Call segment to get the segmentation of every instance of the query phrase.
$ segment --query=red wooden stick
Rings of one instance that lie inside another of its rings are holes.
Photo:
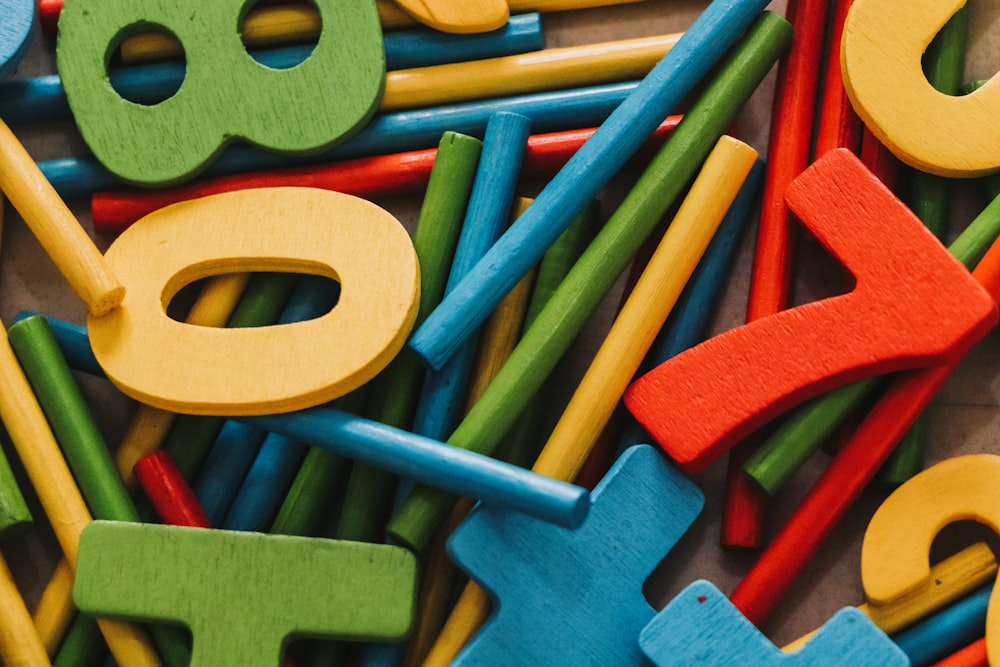
[[[814,155],[820,156],[835,148],[846,148],[857,155],[860,151],[862,126],[861,120],[854,111],[845,91],[840,63],[841,43],[845,19],[854,0],[833,0],[833,14],[831,20],[822,94],[815,140]]]
[[[782,597],[890,454],[895,446],[934,397],[940,387],[958,364],[957,360],[945,365],[903,373],[894,380],[882,398],[863,421],[854,436],[832,462],[788,521],[733,592],[731,600],[755,625],[762,625]],[[1000,300],[1000,241],[996,241],[972,273],[995,301]]]
[[[748,322],[773,314],[787,307],[793,254],[790,214],[784,201],[785,188],[808,165],[813,123],[817,105],[816,83],[820,75],[829,0],[789,0],[787,16],[795,31],[790,50],[779,66],[771,124],[767,163],[756,249],[750,280],[747,315]],[[762,545],[762,529],[765,511],[765,497],[746,477],[734,461],[726,488],[720,542],[723,546],[758,548]]]
[[[249,188],[292,186],[312,187],[337,191],[369,199],[417,193],[425,189],[436,154],[436,148],[350,160],[331,164],[224,176],[162,190],[125,189],[94,194],[92,198],[92,215],[95,231],[102,233],[119,233],[144,215],[169,204],[209,195]],[[532,135],[529,139],[522,173],[527,177],[544,177],[553,175],[593,133],[595,128]],[[650,150],[661,145],[680,120],[680,116],[671,116],[654,132],[646,146]]]
[[[981,638],[966,647],[939,661],[934,663],[933,667],[988,667],[989,663],[987,658],[985,638]]]
[[[42,28],[47,35],[54,36],[56,33],[58,20],[63,4],[62,0],[39,0],[38,4],[39,16]]]
[[[161,520],[170,525],[204,528],[211,528],[210,520],[167,450],[158,450],[141,458],[133,467],[133,471],[143,489]]]

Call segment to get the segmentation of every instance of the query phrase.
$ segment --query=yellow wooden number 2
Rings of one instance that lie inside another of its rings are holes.
[[[123,304],[110,314],[87,320],[94,354],[110,378],[126,395],[166,410],[191,414],[246,415],[284,412],[314,406],[344,394],[372,378],[399,351],[416,317],[420,271],[408,232],[390,213],[367,201],[339,193],[307,188],[271,188],[238,191],[175,204],[150,214],[123,233],[107,251],[106,258],[128,290]],[[203,277],[249,271],[292,272],[326,276],[340,283],[340,298],[331,311],[313,320],[267,327],[238,329],[202,327],[181,323],[166,315],[166,307],[181,288]]]
[[[901,160],[918,169],[947,177],[975,177],[1000,170],[1000,76],[995,76],[976,92],[960,97],[946,95],[932,88],[922,70],[921,56],[937,33],[957,10],[965,4],[965,0],[857,0],[852,6],[845,25],[841,58],[845,87],[856,111],[877,137]]]
[[[872,517],[862,543],[861,568],[863,586],[872,606],[878,607],[936,586],[930,569],[929,554],[933,540],[944,527],[957,521],[974,519],[1000,534],[1000,506],[997,502],[997,490],[1000,486],[1000,456],[989,454],[974,454],[947,459],[913,477],[889,496]],[[1000,664],[1000,606],[995,589],[988,606],[986,622],[986,646],[990,664]]]

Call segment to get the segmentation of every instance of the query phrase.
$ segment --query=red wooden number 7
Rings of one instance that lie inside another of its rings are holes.
[[[936,365],[959,357],[995,324],[998,312],[990,296],[902,203],[848,151],[841,149],[826,154],[795,180],[785,194],[789,206],[810,230],[856,277],[856,287],[849,293],[790,309],[726,332],[667,361],[632,384],[624,397],[627,407],[673,459],[687,472],[700,471],[741,439],[800,402],[850,382],[897,370]]]

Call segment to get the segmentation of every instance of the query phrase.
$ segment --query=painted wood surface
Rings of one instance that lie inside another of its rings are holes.
[[[922,472],[898,488],[877,510],[869,523],[862,546],[861,561],[862,583],[871,602],[876,605],[884,604],[922,588],[934,585],[930,575],[929,553],[932,541],[943,527],[955,521],[972,519],[1000,533],[1000,514],[993,510],[995,489],[1000,477],[1000,457],[989,454],[974,454],[947,459]],[[992,663],[1000,659],[1000,633],[996,611],[987,614],[987,650]]]
[[[310,57],[298,67],[276,71],[249,58],[237,32],[231,29],[246,2],[235,0],[204,5],[161,0],[139,4],[111,1],[92,8],[87,2],[70,2],[61,14],[56,60],[76,123],[90,149],[108,169],[129,182],[154,185],[176,183],[202,170],[228,143],[241,138],[268,149],[290,153],[304,153],[323,149],[357,131],[373,114],[384,87],[385,60],[377,14],[372,3],[319,0],[316,4],[326,28]],[[185,48],[186,73],[183,86],[172,97],[156,105],[133,104],[122,97],[107,83],[106,55],[127,28],[153,23],[173,33]],[[328,90],[348,87],[351,95],[328,95]],[[197,6],[194,21],[189,16]]]
[[[659,123],[699,81],[760,14],[766,4],[760,0],[715,0],[699,17],[678,42],[536,198],[533,204],[412,336],[408,344],[431,368],[440,368],[446,360],[541,257],[583,207],[610,179]]]
[[[636,637],[655,613],[641,593],[644,580],[695,519],[704,502],[700,491],[649,446],[628,449],[594,492],[592,508],[584,525],[570,532],[512,512],[483,504],[476,508],[452,535],[448,548],[456,562],[489,592],[495,610],[485,625],[451,665],[507,664],[558,665],[602,664],[610,666],[643,664]]]
[[[97,247],[42,173],[24,147],[6,124],[0,119],[0,188],[25,222],[74,290],[87,306],[90,313],[96,316],[105,314],[119,305],[124,298],[125,288],[113,274]]]
[[[30,43],[30,37],[35,18],[36,7],[34,0],[9,0],[0,5],[0,80],[14,71],[24,56]]]
[[[647,168],[625,200],[600,231],[536,319],[484,395],[448,440],[449,444],[483,453],[497,448],[502,433],[509,428],[537,392],[581,328],[667,210],[732,121],[737,110],[784,50],[791,35],[788,23],[774,14],[765,13],[730,57]],[[404,514],[425,515],[417,519],[422,526],[421,544],[426,544],[435,526],[446,517],[453,499],[432,489],[417,489],[411,494],[390,523],[389,533],[394,533],[396,520],[410,522]],[[408,530],[410,540],[418,531]]]
[[[863,613],[852,607],[841,608],[800,650],[788,654],[775,646],[710,582],[702,580],[690,584],[676,597],[643,629],[638,641],[643,651],[657,667],[683,667],[697,665],[721,667],[738,664],[744,667],[786,666],[817,667],[840,667],[851,664],[908,667],[910,662],[906,655]]]
[[[206,528],[210,528],[211,524],[204,510],[197,501],[192,490],[184,478],[169,452],[160,450],[142,457],[134,466],[134,473],[147,497],[163,522],[170,525]]]
[[[996,323],[997,313],[989,295],[905,207],[847,151],[839,148],[820,159],[792,183],[787,195],[790,206],[816,237],[857,277],[856,288],[847,294],[807,304],[751,323],[714,338],[678,356],[634,382],[626,395],[626,405],[649,432],[686,471],[699,471],[743,437],[798,403],[851,381],[893,370],[939,364],[958,357]],[[856,338],[863,330],[866,343],[850,350],[836,342]],[[950,311],[946,322],[935,314],[944,306]],[[683,414],[685,419],[670,419],[669,414]],[[772,370],[765,375],[758,371],[762,366]],[[887,253],[887,243],[897,248]]]
[[[0,659],[6,667],[48,667],[50,663],[46,648],[21,595],[13,576],[4,558],[0,555]]]
[[[226,193],[160,209],[118,237],[105,256],[131,287],[124,305],[109,317],[88,319],[91,347],[107,374],[123,392],[157,408],[191,414],[254,414],[284,412],[324,403],[363,384],[381,370],[401,347],[417,312],[418,268],[411,241],[405,229],[386,211],[364,200],[332,192],[301,188],[276,188]],[[230,329],[191,326],[168,318],[162,306],[184,285],[212,275],[252,271],[305,271],[337,280],[343,287],[338,305],[322,317],[281,327]],[[249,233],[232,235],[229,220],[243,219]],[[199,244],[185,243],[188,238],[200,238]]]
[[[995,121],[1000,79],[995,76],[983,87],[967,95],[953,96],[936,90],[927,79],[922,67],[922,56],[927,46],[952,15],[965,4],[965,0],[934,1],[930,0],[901,4],[871,0],[857,0],[848,15],[843,42],[842,63],[845,85],[855,109],[868,127],[902,161],[918,169],[943,176],[968,178],[992,173],[1000,169],[1000,128]],[[942,129],[936,132],[926,132],[928,122]]]
[[[417,561],[408,551],[397,547],[307,538],[147,524],[93,522],[83,533],[73,596],[79,608],[92,614],[182,623],[191,629],[193,636],[192,667],[272,666],[279,664],[285,645],[293,635],[365,639],[404,637],[411,624]]]
[[[402,9],[422,23],[443,32],[466,33],[483,32],[500,28],[509,18],[509,9],[506,0],[394,0]]]

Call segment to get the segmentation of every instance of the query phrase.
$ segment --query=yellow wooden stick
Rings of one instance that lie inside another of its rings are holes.
[[[532,471],[565,481],[574,479],[666,318],[757,157],[752,148],[730,137],[723,136],[707,159],[673,221],[650,260],[535,463]],[[446,667],[489,615],[487,594],[471,581],[466,587],[425,662],[423,667]]]
[[[508,21],[509,10],[506,0],[395,0],[401,7],[420,22],[437,30],[444,32],[465,34],[486,32],[500,28]]]
[[[652,256],[545,445],[533,468],[535,472],[566,481],[574,479],[642,361],[755,161],[758,155],[750,146],[724,135],[708,157],[676,215]]]
[[[26,472],[48,517],[65,556],[70,564],[76,562],[81,531],[92,519],[39,405],[7,339],[5,327],[0,323],[3,332],[0,336],[0,414]],[[153,667],[161,664],[144,630],[131,623],[102,621],[99,625],[115,658],[122,667]]]
[[[915,596],[905,596],[882,606],[876,606],[865,603],[858,606],[877,626],[890,635],[956,600],[975,588],[993,579],[998,571],[997,561],[988,545],[977,543],[942,561],[931,568],[934,586],[919,590]],[[809,633],[782,648],[787,652],[798,651],[818,630]]]
[[[379,109],[385,111],[445,104],[469,100],[506,96],[634,79],[644,77],[676,43],[682,32],[667,35],[544,50],[522,54],[456,63],[392,71],[387,74],[385,91]]]
[[[73,570],[64,558],[60,560],[42,594],[32,616],[34,624],[50,657],[54,657],[70,625],[75,613],[75,608],[72,599]]]
[[[41,667],[51,665],[46,650],[23,600],[5,560],[0,556],[0,660],[7,667]]]
[[[306,4],[266,5],[262,4],[251,10],[243,25],[243,39],[248,48],[257,48],[275,45],[316,40],[321,33],[321,21],[316,8]],[[174,38],[162,33],[141,33],[129,37],[122,42],[121,55],[123,62],[132,63],[182,57],[183,50]],[[551,12],[638,2],[642,0],[511,0],[508,4],[511,12]],[[417,21],[396,4],[385,0],[377,0],[377,6],[383,28],[396,28],[414,25]]]
[[[0,119],[0,188],[18,211],[40,243],[75,291],[86,304],[90,313],[96,316],[103,315],[118,306],[124,298],[125,289],[113,275],[101,253],[7,125]]]

